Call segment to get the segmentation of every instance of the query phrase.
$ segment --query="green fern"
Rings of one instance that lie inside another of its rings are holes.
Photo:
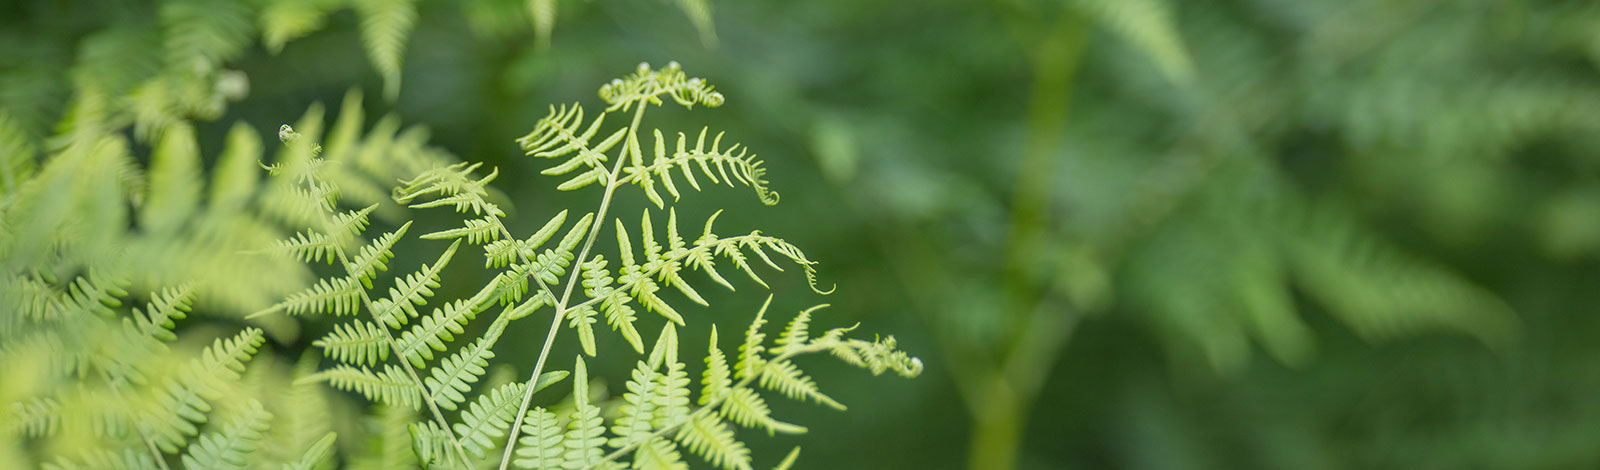
[[[631,457],[633,468],[658,469],[684,468],[680,449],[702,457],[713,466],[729,469],[752,469],[750,450],[737,436],[729,423],[773,433],[804,434],[805,428],[776,420],[757,389],[756,374],[734,381],[713,331],[698,407],[691,408],[684,364],[678,361],[676,326],[669,322],[661,333],[648,360],[638,362],[611,428],[612,439],[600,439],[602,419],[587,401],[587,370],[580,356],[576,365],[573,397],[576,405],[566,418],[542,409],[533,410],[524,419],[531,432],[520,441],[517,465],[523,468],[622,468],[624,458]],[[790,360],[799,356],[826,352],[878,374],[889,370],[910,378],[921,373],[922,363],[895,349],[892,337],[873,342],[843,338],[848,329],[833,329],[818,338],[780,344],[772,348],[783,352],[758,360],[769,368],[787,368],[788,376],[810,381]],[[745,345],[763,345],[761,329],[766,308],[765,303],[745,338]],[[781,392],[789,388],[789,384],[762,381],[759,387]],[[555,433],[555,423],[567,420],[569,429],[564,436]],[[801,313],[791,325],[803,325],[813,309]],[[766,348],[748,347],[750,362]],[[791,466],[798,453],[792,452],[779,467]],[[807,337],[791,326],[788,338]]]

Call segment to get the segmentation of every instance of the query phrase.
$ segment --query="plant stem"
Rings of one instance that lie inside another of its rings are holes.
[[[636,148],[637,130],[641,122],[646,106],[645,102],[640,102],[628,130],[628,138],[619,154],[613,168],[608,175],[602,200],[580,253],[574,260],[574,268],[568,279],[561,298],[556,300],[555,314],[530,377],[519,409],[512,424],[499,469],[504,470],[509,466],[523,419],[527,412],[538,378],[542,373],[550,351],[559,330],[561,321],[566,315],[567,310],[566,306],[578,281],[582,266],[601,229],[613,195],[618,185],[618,175],[631,149]]]

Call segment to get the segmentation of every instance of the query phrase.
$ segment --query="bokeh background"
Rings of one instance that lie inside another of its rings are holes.
[[[751,439],[758,455],[774,456],[803,443],[803,468],[1139,469],[1600,468],[1600,317],[1600,5],[1587,1],[1437,0],[1130,0],[712,1],[713,32],[699,30],[676,4],[657,0],[562,1],[549,43],[540,45],[521,0],[426,1],[404,51],[403,86],[392,100],[363,52],[355,13],[335,12],[321,29],[274,52],[258,44],[227,66],[248,76],[248,91],[198,128],[203,154],[218,155],[229,127],[243,120],[267,136],[318,101],[334,109],[349,89],[360,90],[369,124],[386,113],[431,130],[431,142],[462,159],[499,167],[518,233],[530,233],[558,209],[593,203],[561,193],[513,143],[556,103],[597,104],[596,87],[644,62],[677,61],[728,96],[720,109],[651,111],[662,130],[719,129],[763,155],[782,204],[764,208],[743,189],[712,189],[677,206],[692,221],[724,206],[723,230],[762,229],[805,248],[837,293],[816,297],[796,272],[772,277],[776,308],[792,310],[827,302],[816,323],[892,334],[929,366],[918,380],[872,377],[821,362],[809,368],[849,413],[781,404],[777,412],[812,429],[804,438]],[[151,1],[13,1],[0,6],[0,106],[43,136],[72,92],[67,77],[90,36],[114,26],[153,22]],[[699,324],[743,325],[761,300],[753,287],[713,297]],[[543,321],[512,326],[520,342],[499,349],[525,372],[536,355]],[[615,213],[628,218],[648,205],[636,192],[625,192]],[[310,340],[279,341],[268,349],[293,358]],[[622,372],[633,359],[617,354],[593,368]],[[576,355],[576,342],[564,336],[555,357]],[[700,345],[708,332],[695,329],[683,341]],[[432,256],[401,253],[401,266]]]

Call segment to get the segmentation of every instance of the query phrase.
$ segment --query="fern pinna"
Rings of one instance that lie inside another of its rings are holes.
[[[309,216],[304,230],[276,245],[275,251],[307,261],[337,265],[337,273],[257,314],[326,314],[349,318],[314,343],[337,364],[301,379],[355,392],[390,408],[424,410],[426,419],[409,425],[414,456],[427,468],[508,468],[620,468],[627,459],[636,468],[683,469],[682,449],[724,469],[752,468],[750,454],[728,423],[774,432],[801,433],[805,428],[775,420],[757,388],[842,409],[791,360],[799,355],[826,352],[876,373],[892,370],[909,377],[920,373],[921,362],[895,349],[893,337],[872,341],[846,339],[844,328],[813,338],[807,333],[811,310],[800,313],[772,346],[761,331],[766,306],[757,314],[732,365],[713,337],[698,399],[691,406],[688,365],[678,359],[677,332],[689,319],[660,294],[670,288],[704,307],[702,277],[733,290],[717,265],[730,266],[765,287],[757,265],[783,270],[780,260],[798,267],[813,290],[818,291],[813,262],[797,246],[758,231],[730,236],[715,233],[716,214],[703,222],[698,235],[681,233],[678,217],[660,190],[678,201],[685,188],[702,189],[702,182],[749,187],[767,206],[779,202],[756,155],[706,130],[668,140],[659,130],[644,134],[642,124],[648,105],[719,106],[725,98],[701,78],[688,78],[675,62],[658,71],[642,63],[636,72],[599,89],[607,109],[587,121],[581,104],[556,107],[518,142],[528,156],[556,161],[541,173],[564,178],[558,190],[600,189],[598,208],[579,217],[562,210],[526,239],[515,236],[505,222],[508,213],[490,199],[490,185],[499,171],[468,163],[437,166],[399,184],[391,197],[413,209],[448,208],[467,216],[460,226],[418,235],[410,222],[365,241],[371,208],[336,211],[340,189],[321,175],[331,167],[319,158],[319,148],[286,125],[282,135],[297,156],[270,167],[300,197]],[[572,330],[586,355],[597,356],[595,325],[603,322],[642,356],[647,346],[636,325],[642,311],[662,316],[666,324],[647,357],[632,373],[616,419],[608,424],[588,395],[589,373],[580,355],[574,366],[571,405],[561,411],[532,406],[536,392],[568,376],[568,371],[546,371],[552,345],[560,332]],[[549,311],[549,326],[532,372],[522,381],[480,386],[498,342],[512,321]],[[444,266],[462,257],[463,244],[479,246],[494,278],[466,299],[433,300]],[[449,242],[432,261],[394,279],[388,290],[373,289],[379,271],[388,271],[396,245],[408,237]],[[637,186],[666,217],[646,211],[630,232],[628,218],[609,218],[613,199],[623,186]],[[469,324],[490,310],[498,310],[480,336],[464,339]],[[632,114],[628,125],[606,132],[605,120],[613,114]],[[615,253],[599,253],[601,239],[616,239]],[[780,467],[791,465],[798,453],[786,457]]]

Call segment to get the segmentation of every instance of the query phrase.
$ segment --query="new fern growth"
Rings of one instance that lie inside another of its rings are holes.
[[[727,470],[752,468],[750,454],[728,423],[775,433],[799,433],[806,428],[773,419],[759,388],[841,409],[791,359],[822,351],[877,374],[891,370],[908,377],[920,374],[921,362],[895,349],[893,337],[871,342],[844,338],[847,329],[835,329],[813,339],[807,329],[813,309],[801,312],[770,347],[762,330],[766,306],[757,314],[732,365],[717,344],[715,326],[699,396],[691,406],[688,365],[678,359],[677,330],[695,319],[663,294],[669,287],[692,303],[709,305],[701,292],[708,282],[734,289],[722,270],[735,269],[765,287],[760,265],[782,272],[784,264],[796,265],[817,293],[816,264],[798,247],[757,230],[730,236],[714,232],[717,215],[693,224],[704,229],[685,235],[671,203],[707,183],[749,187],[767,206],[779,202],[756,155],[708,130],[671,139],[643,127],[646,110],[670,101],[688,108],[720,106],[725,98],[703,79],[687,77],[675,62],[659,70],[642,63],[636,72],[599,89],[607,107],[588,121],[580,104],[556,107],[517,142],[528,156],[555,161],[541,173],[562,178],[555,189],[598,191],[598,206],[578,217],[563,209],[525,239],[510,232],[506,211],[489,197],[499,170],[468,163],[435,166],[399,183],[391,198],[414,209],[448,208],[466,216],[459,226],[416,235],[411,221],[368,239],[369,217],[378,205],[341,209],[342,186],[328,177],[341,166],[323,159],[314,129],[301,133],[286,125],[280,135],[289,147],[287,157],[267,167],[277,178],[284,219],[301,221],[301,231],[275,244],[272,251],[301,261],[334,265],[336,273],[256,314],[331,315],[344,319],[314,344],[336,364],[300,379],[354,392],[393,410],[423,410],[423,420],[408,423],[413,455],[426,468],[584,468],[683,468],[683,449]],[[614,420],[606,421],[588,393],[590,375],[581,356],[574,362],[571,407],[562,411],[533,406],[535,393],[568,376],[568,371],[546,371],[552,346],[563,331],[571,331],[587,356],[598,355],[595,326],[603,322],[642,356],[647,348],[637,324],[647,312],[661,316],[666,325],[632,374]],[[515,319],[548,314],[548,327],[532,372],[525,379],[492,386],[483,382],[499,341]],[[466,245],[483,250],[483,266],[496,274],[467,299],[434,299],[445,266],[466,256]],[[385,280],[396,246],[408,239],[434,240],[442,249],[433,261]],[[666,217],[647,211],[637,219],[613,216],[610,210],[619,189],[635,185]],[[632,117],[627,125],[609,128],[605,120],[614,114]],[[489,322],[475,338],[473,322]],[[791,465],[798,454],[790,454],[779,467]],[[617,250],[602,253],[612,239]]]

